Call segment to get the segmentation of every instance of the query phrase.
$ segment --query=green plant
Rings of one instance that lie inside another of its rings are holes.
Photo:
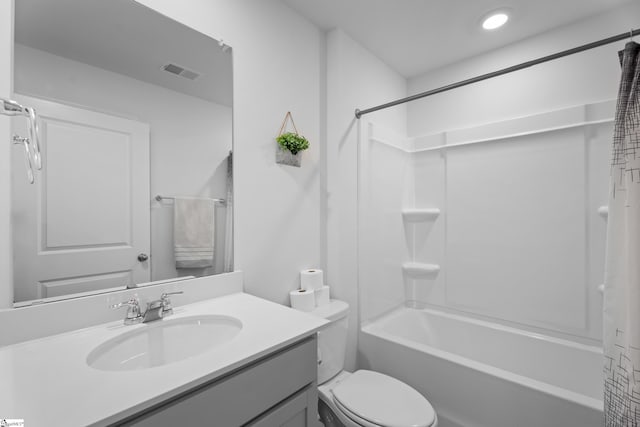
[[[277,137],[276,140],[280,146],[284,149],[289,150],[294,156],[300,151],[305,150],[309,148],[309,142],[305,137],[296,133],[288,132]]]

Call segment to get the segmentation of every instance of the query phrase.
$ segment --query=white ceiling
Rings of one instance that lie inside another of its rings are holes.
[[[430,70],[474,56],[569,23],[578,21],[635,0],[281,0],[322,29],[341,28],[399,73],[407,78],[416,76]],[[489,12],[504,7],[511,9],[511,19],[505,27],[491,32],[480,29],[480,19]]]
[[[231,51],[222,52],[217,41],[130,0],[16,0],[15,37],[16,42],[63,57],[124,75],[186,94],[228,106],[232,105],[232,68]],[[161,66],[172,63],[203,74],[193,81],[163,71]]]

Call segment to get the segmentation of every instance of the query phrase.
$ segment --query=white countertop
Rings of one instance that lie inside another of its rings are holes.
[[[147,326],[143,324],[127,326],[118,321],[0,348],[0,418],[25,419],[25,426],[34,427],[57,425],[68,427],[81,426],[104,426],[136,413],[200,384],[207,382],[316,332],[327,321],[244,293],[237,293],[174,308],[174,314],[169,319],[206,314],[227,315],[239,319],[243,325],[241,332],[228,343],[191,358],[163,366],[143,370],[118,372],[97,370],[88,366],[86,362],[87,355],[99,344],[122,333]]]

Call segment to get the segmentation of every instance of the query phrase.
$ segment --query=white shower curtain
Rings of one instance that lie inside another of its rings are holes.
[[[640,62],[640,45],[630,41],[621,53],[622,74],[616,110],[610,182],[604,302],[604,337],[605,427],[623,427],[640,426]]]

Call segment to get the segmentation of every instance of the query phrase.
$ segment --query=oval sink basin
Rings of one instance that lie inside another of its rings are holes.
[[[233,317],[216,315],[201,315],[168,320],[160,320],[148,323],[129,332],[124,333],[103,343],[90,352],[87,358],[87,364],[93,368],[108,371],[121,371],[147,369],[177,362],[197,355],[219,346],[229,341],[239,333],[242,328],[242,322]]]

